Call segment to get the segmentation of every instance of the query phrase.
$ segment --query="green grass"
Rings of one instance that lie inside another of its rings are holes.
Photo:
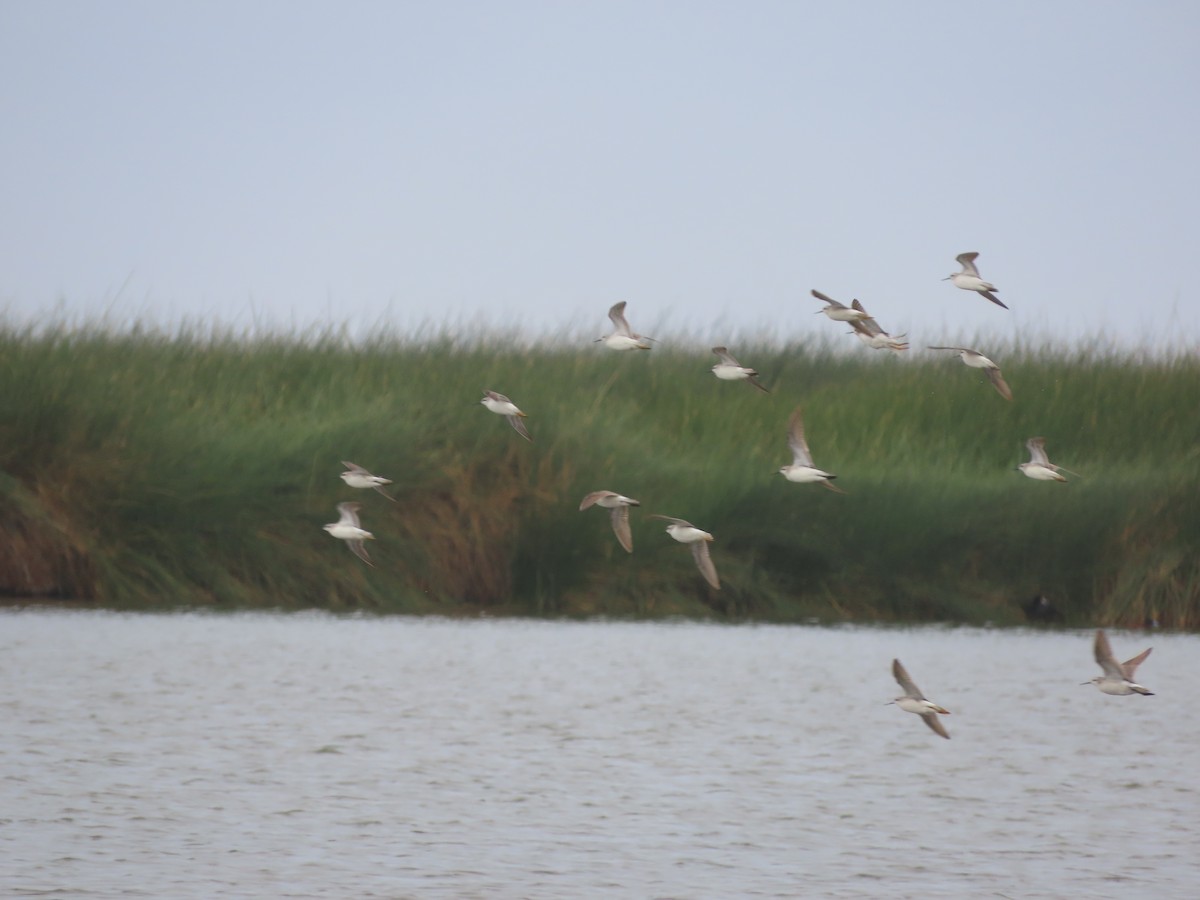
[[[0,333],[0,588],[10,594],[50,593],[129,608],[186,605],[355,608],[448,614],[627,615],[1020,623],[1020,603],[1043,592],[1075,623],[1136,624],[1151,616],[1172,627],[1200,627],[1200,359],[1186,352],[1158,355],[1029,346],[989,349],[1015,392],[1011,405],[950,354],[903,357],[825,344],[732,346],[739,359],[758,368],[772,394],[713,379],[705,347],[617,355],[584,341],[525,346],[497,338],[348,341],[339,333],[253,338],[204,331],[116,333],[63,327]],[[837,473],[846,496],[782,480],[787,418],[800,403],[817,464]],[[651,511],[686,518],[716,535],[711,550],[725,588],[712,593]],[[370,570],[321,530],[341,499],[360,499],[377,567]],[[582,494],[604,487],[636,497],[633,556],[618,547],[602,510],[577,511]],[[1016,472],[1026,437],[1044,434],[1051,459],[1084,475],[1066,484],[1032,482]],[[477,403],[484,387],[507,393],[529,414],[532,445]],[[398,503],[347,488],[338,477],[342,458],[394,479]]]

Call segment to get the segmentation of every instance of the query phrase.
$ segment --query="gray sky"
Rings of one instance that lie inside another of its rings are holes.
[[[954,338],[1002,341],[1022,335],[1076,341],[1099,332],[1122,342],[1197,341],[1200,300],[1186,278],[1200,241],[1200,4],[1193,2],[613,2],[77,2],[0,0],[0,305],[11,322],[100,316],[306,327],[312,323],[409,329],[423,322],[516,325],[525,333],[605,334],[607,306],[624,299],[635,330],[726,340],[768,332],[782,339],[838,331],[807,292],[814,286],[845,302],[857,296],[890,332],[909,331],[914,346]],[[1011,312],[942,281],[962,250],[980,250],[979,267]]]

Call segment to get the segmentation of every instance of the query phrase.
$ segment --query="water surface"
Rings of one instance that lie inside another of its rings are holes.
[[[648,897],[1193,897],[1200,879],[1200,715],[1200,637],[1111,633],[1119,658],[1155,645],[1138,676],[1157,696],[1109,697],[1079,683],[1100,672],[1091,659],[1090,633],[1064,632],[339,618],[323,615],[154,615],[19,610],[0,613],[0,891],[10,896],[511,898]],[[950,709],[947,742],[886,701],[898,694],[889,670],[898,655],[925,693]]]

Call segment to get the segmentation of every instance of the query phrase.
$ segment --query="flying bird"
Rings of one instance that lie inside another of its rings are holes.
[[[888,349],[898,353],[909,349],[909,344],[901,339],[905,334],[894,338],[882,329],[874,318],[866,314],[865,308],[856,298],[852,303],[852,309],[863,313],[863,318],[850,322],[854,332],[864,344],[873,349]]]
[[[999,394],[1005,399],[1011,401],[1012,397],[1011,391],[1004,379],[999,368],[996,364],[976,350],[965,348],[941,346],[931,346],[927,349],[942,350],[951,350],[957,352],[968,367],[983,369],[988,378]]]
[[[648,517],[664,520],[670,522],[666,529],[667,533],[678,542],[690,545],[696,566],[706,581],[715,589],[720,589],[719,577],[709,554],[707,543],[713,541],[713,536],[682,519],[656,514]]]
[[[998,289],[990,283],[982,280],[974,261],[979,256],[979,252],[965,252],[957,255],[956,260],[962,267],[961,271],[950,275],[941,280],[950,280],[958,288],[977,292],[987,299],[1005,309],[1009,308],[994,295]]]
[[[342,461],[342,465],[348,469],[339,476],[350,487],[363,489],[371,488],[394,502],[395,498],[383,489],[383,485],[392,484],[392,480],[375,475],[352,462]]]
[[[893,702],[905,711],[920,715],[928,727],[943,738],[950,739],[949,735],[938,717],[938,714],[949,714],[949,711],[927,699],[913,681],[899,660],[894,658],[892,669],[894,677],[905,693],[902,697],[896,698]]]
[[[1136,656],[1122,663],[1118,663],[1115,658],[1105,632],[1101,630],[1097,630],[1094,642],[1094,655],[1096,661],[1104,671],[1104,675],[1095,677],[1085,684],[1096,684],[1101,692],[1112,695],[1129,695],[1134,693],[1152,697],[1154,693],[1134,681],[1136,669],[1150,655],[1152,648],[1148,648]]]
[[[1076,473],[1057,465],[1050,463],[1044,447],[1045,443],[1045,437],[1035,437],[1029,439],[1025,444],[1031,455],[1030,461],[1020,464],[1017,468],[1028,477],[1037,480],[1052,480],[1060,482],[1068,481],[1060,472],[1067,472],[1077,477],[1081,477]]]
[[[608,315],[613,323],[615,330],[610,334],[597,339],[593,342],[602,342],[608,347],[614,350],[651,350],[650,342],[654,339],[633,332],[624,314],[627,301],[622,301],[613,305],[609,310]]]
[[[479,402],[489,410],[497,414],[505,416],[514,429],[527,440],[532,442],[532,439],[523,421],[526,416],[508,397],[490,390],[485,390],[483,399]]]
[[[352,552],[368,565],[373,566],[365,548],[365,540],[374,540],[374,535],[361,527],[357,511],[361,508],[361,504],[357,502],[344,502],[338,504],[336,508],[339,514],[338,522],[324,525],[323,528],[335,538],[344,541]]]
[[[796,407],[789,420],[788,431],[788,444],[793,454],[793,464],[780,467],[779,472],[789,481],[799,483],[818,482],[830,490],[844,495],[846,492],[832,483],[837,476],[815,467],[812,456],[806,441],[802,417],[802,407]]]
[[[770,393],[757,379],[759,373],[752,368],[741,366],[738,362],[728,351],[726,347],[712,347],[712,352],[718,357],[719,362],[711,368],[717,378],[723,380],[745,380],[763,393]]]
[[[633,552],[632,536],[629,521],[629,507],[640,505],[639,501],[608,490],[602,490],[587,494],[582,500],[579,507],[581,511],[595,505],[611,510],[611,522],[613,530],[621,546],[629,553]]]
[[[824,314],[833,321],[844,322],[855,322],[868,318],[867,313],[860,308],[848,307],[838,301],[834,300],[821,292],[813,289],[810,294],[827,304],[823,309],[817,311],[817,314]]]

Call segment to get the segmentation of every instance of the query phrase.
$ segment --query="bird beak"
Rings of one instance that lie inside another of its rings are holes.
[[[951,278],[952,277],[948,276],[940,280],[951,280]]]

